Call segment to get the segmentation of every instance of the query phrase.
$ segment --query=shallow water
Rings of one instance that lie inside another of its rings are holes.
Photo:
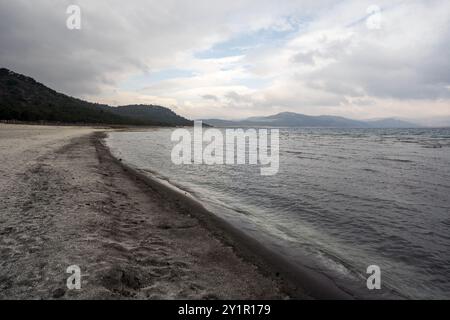
[[[388,298],[393,291],[406,298],[450,298],[450,129],[280,129],[280,172],[273,176],[260,176],[260,166],[250,165],[173,165],[169,154],[174,143],[170,142],[171,129],[157,129],[149,132],[110,132],[107,142],[113,153],[131,165],[164,179],[195,196],[214,212],[296,263],[304,264],[327,275],[340,286],[356,292],[363,298],[384,296]],[[366,267],[377,264],[381,269],[382,293],[366,289]]]

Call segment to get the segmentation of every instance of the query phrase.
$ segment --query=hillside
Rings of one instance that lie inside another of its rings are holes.
[[[207,124],[219,127],[265,127],[312,127],[335,128],[406,128],[417,127],[417,125],[410,123],[394,119],[383,119],[372,121],[366,121],[354,120],[342,117],[322,115],[323,116],[311,116],[290,112],[283,112],[274,115],[263,117],[252,117],[242,120],[235,121],[216,119],[208,119],[202,120]]]
[[[418,127],[418,125],[405,121],[392,118],[385,118],[387,119],[371,120],[367,121],[367,122],[371,127],[378,128],[411,128]]]
[[[110,109],[115,114],[124,117],[126,117],[138,120],[151,121],[155,121],[162,124],[187,125],[192,125],[192,121],[186,119],[178,115],[170,109],[164,107],[153,105],[129,105],[125,106],[121,106]]]
[[[28,77],[1,67],[0,72],[0,120],[37,121],[72,123],[90,123],[130,125],[192,125],[191,121],[179,116],[169,109],[159,106],[146,105],[116,107],[88,102],[59,93]]]

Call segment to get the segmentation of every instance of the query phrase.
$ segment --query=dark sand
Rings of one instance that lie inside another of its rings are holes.
[[[102,141],[106,130],[81,127],[61,127],[10,125],[0,124],[0,260],[0,299],[267,299],[345,299],[353,297],[337,288],[332,281],[314,270],[291,264],[209,212],[197,201],[130,167],[113,157]],[[82,270],[82,286],[80,290],[68,290],[66,284],[67,276],[66,267],[77,264]]]
[[[1,173],[4,177],[0,185],[0,299],[121,299],[126,298],[153,299],[282,299],[290,297],[284,287],[283,280],[243,258],[226,240],[213,232],[184,206],[165,198],[163,190],[155,190],[144,181],[116,162],[102,144],[93,129],[3,125],[0,129]],[[66,267],[76,264],[80,266],[82,273],[82,290],[68,290],[66,286]]]

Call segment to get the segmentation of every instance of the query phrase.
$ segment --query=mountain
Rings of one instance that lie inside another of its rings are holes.
[[[386,119],[368,120],[366,122],[370,127],[375,128],[413,128],[418,127],[418,125],[413,123],[393,118],[384,118]]]
[[[186,119],[178,115],[170,109],[164,107],[153,105],[128,105],[112,108],[111,111],[115,114],[124,117],[130,118],[138,120],[139,119],[147,121],[155,121],[162,124],[167,124],[184,125],[188,126],[192,125],[192,121]]]
[[[37,121],[72,123],[133,125],[160,125],[164,126],[185,125],[192,125],[192,121],[186,119],[176,114],[168,108],[150,105],[135,105],[116,107],[100,104],[92,103],[62,94],[51,89],[29,77],[14,72],[4,68],[0,68],[0,120]]]
[[[279,126],[292,127],[345,127],[365,127],[364,123],[359,121],[347,119],[342,117],[330,116],[311,116],[289,112],[283,112],[278,114],[270,116],[264,117],[252,117],[245,120],[253,123],[270,124]]]
[[[446,116],[443,116],[439,117],[433,117],[423,118],[416,120],[419,125],[427,127],[444,128],[450,128],[450,117]]]
[[[284,112],[273,115],[262,117],[252,117],[242,120],[235,121],[215,119],[206,119],[202,121],[207,124],[218,127],[293,127],[314,127],[337,128],[406,128],[417,127],[417,125],[396,119],[383,119],[367,121],[354,120],[337,116],[329,116],[325,115],[319,116],[311,116],[290,112]]]

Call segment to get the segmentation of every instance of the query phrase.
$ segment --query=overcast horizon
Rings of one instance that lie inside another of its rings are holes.
[[[288,111],[312,115],[335,115],[358,119],[394,117],[433,123],[450,121],[450,2],[442,0],[426,1],[241,1],[231,3],[227,1],[136,1],[125,3],[118,1],[23,1],[0,1],[0,66],[31,77],[58,91],[90,101],[114,105],[135,104],[158,104],[171,108],[179,114],[192,119],[205,118],[237,119]],[[81,8],[81,30],[71,30],[66,27],[67,7],[73,3]]]

